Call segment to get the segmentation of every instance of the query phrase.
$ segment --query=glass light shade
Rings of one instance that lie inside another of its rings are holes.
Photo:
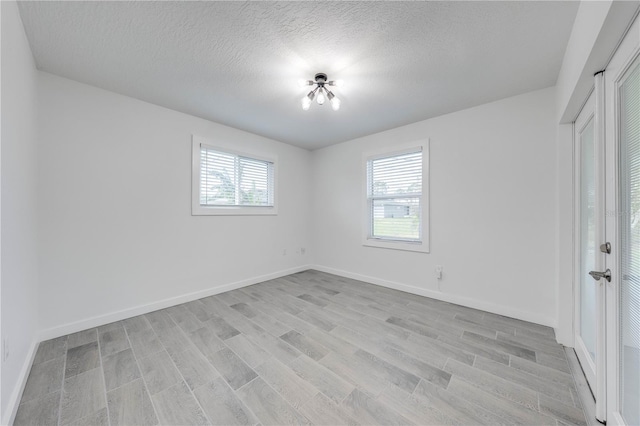
[[[340,79],[336,80],[335,80],[333,85],[337,87],[343,87],[344,85],[344,80]]]
[[[321,88],[318,93],[316,98],[317,102],[319,105],[323,105],[325,101],[325,97],[323,92]]]
[[[304,96],[301,101],[302,103],[302,109],[306,111],[307,110],[309,110],[311,104],[311,100],[308,96]]]
[[[339,110],[341,101],[340,100],[339,98],[334,96],[330,101],[333,109],[335,111]]]

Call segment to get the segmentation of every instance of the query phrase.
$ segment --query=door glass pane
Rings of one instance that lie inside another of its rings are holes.
[[[596,188],[594,150],[594,122],[592,118],[580,134],[581,169],[580,220],[581,227],[580,238],[581,243],[580,280],[580,334],[585,347],[595,363],[596,335],[596,285],[589,272],[595,269],[595,248],[596,244],[595,237],[595,192]]]
[[[620,291],[620,361],[621,411],[626,424],[640,425],[640,68],[637,63],[635,69],[631,71],[620,87],[620,193],[621,269],[622,277]]]

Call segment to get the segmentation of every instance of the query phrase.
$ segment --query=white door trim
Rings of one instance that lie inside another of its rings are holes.
[[[596,271],[606,271],[606,254],[601,252],[598,246],[607,242],[605,225],[606,215],[606,201],[607,193],[605,173],[606,169],[605,128],[605,94],[604,73],[600,72],[594,76],[595,82],[595,111],[594,146],[596,161],[596,215],[595,222],[597,226],[596,233],[596,248],[595,265]],[[607,401],[606,386],[606,367],[607,363],[606,336],[606,281],[602,279],[596,282],[596,289],[597,293],[596,300],[596,354],[596,384],[594,393],[596,401],[596,419],[602,423],[606,422]]]
[[[593,125],[593,144],[595,193],[595,224],[594,271],[602,266],[603,262],[597,248],[604,235],[604,170],[603,143],[598,126],[602,124],[602,118],[598,116],[597,102],[601,99],[596,92],[602,88],[598,85],[588,98],[574,123],[574,224],[575,228],[574,257],[574,349],[591,390],[596,400],[596,417],[602,421],[605,415],[598,416],[599,412],[604,413],[605,396],[604,375],[605,365],[603,361],[605,349],[604,344],[604,288],[600,283],[583,276],[581,260],[582,244],[582,216],[581,211],[582,201],[581,197],[582,187],[582,158],[583,148],[580,136],[589,125]],[[596,362],[594,362],[583,340],[581,314],[582,283],[583,279],[587,285],[594,285],[596,296],[593,315],[596,316],[594,324]]]

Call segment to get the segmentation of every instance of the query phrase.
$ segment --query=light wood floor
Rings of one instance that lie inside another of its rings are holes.
[[[307,271],[40,343],[16,418],[16,424],[138,425],[243,424],[528,424],[543,425],[586,424],[562,345],[558,345],[550,328],[314,271]]]

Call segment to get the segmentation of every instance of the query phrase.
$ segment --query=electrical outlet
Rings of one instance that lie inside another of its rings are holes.
[[[442,265],[436,265],[435,270],[436,277],[439,281],[440,280],[442,279],[443,267]]]
[[[9,357],[9,343],[7,338],[5,338],[4,340],[3,338],[2,357],[3,362],[6,362]]]

